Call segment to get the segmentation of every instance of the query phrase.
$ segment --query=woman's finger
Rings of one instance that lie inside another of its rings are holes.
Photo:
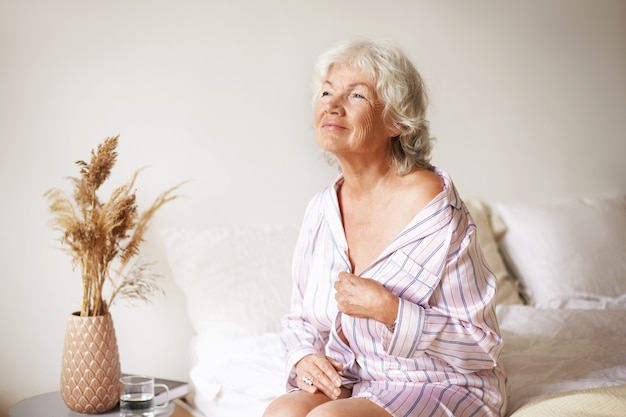
[[[302,359],[298,364],[296,370],[298,377],[298,386],[303,390],[307,392],[314,393],[318,390],[322,392],[330,398],[335,399],[341,394],[340,385],[341,387],[341,378],[338,373],[338,369],[342,369],[342,365],[336,361],[332,361],[324,355],[317,354],[310,355]]]
[[[319,371],[317,374],[312,374],[313,382],[316,387],[330,398],[335,399],[340,395],[341,391],[340,389],[342,381],[337,369],[336,368],[342,369],[342,366],[334,361],[336,363],[332,363],[328,357],[320,355],[314,359]]]

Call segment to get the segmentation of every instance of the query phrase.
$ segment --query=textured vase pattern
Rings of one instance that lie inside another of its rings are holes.
[[[101,316],[89,317],[80,317],[78,313],[74,313],[69,318],[67,322],[63,353],[60,389],[63,400],[67,407],[77,413],[89,414],[102,413],[115,407],[119,399],[121,370],[118,347],[112,318],[110,313]]]

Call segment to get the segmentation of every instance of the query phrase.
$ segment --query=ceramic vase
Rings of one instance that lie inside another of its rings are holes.
[[[85,414],[93,414],[105,412],[115,407],[119,399],[121,370],[119,358],[119,353],[113,321],[110,312],[100,316],[80,317],[80,313],[72,313],[67,322],[63,352],[60,388],[62,398],[67,407],[74,412]]]

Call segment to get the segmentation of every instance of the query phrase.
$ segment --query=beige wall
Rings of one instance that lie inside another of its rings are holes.
[[[134,169],[147,164],[138,184],[139,203],[144,205],[167,186],[188,178],[194,180],[184,188],[188,197],[165,208],[157,218],[144,254],[149,259],[162,259],[157,229],[170,225],[197,227],[225,224],[299,222],[307,200],[334,176],[334,169],[325,166],[314,143],[311,121],[309,81],[314,56],[338,41],[359,36],[388,38],[406,48],[423,74],[431,94],[430,120],[437,141],[434,162],[452,175],[463,195],[492,201],[533,200],[626,191],[626,2],[617,0],[421,1],[412,0],[379,2],[345,1],[166,1],[0,0],[0,340],[0,415],[6,415],[9,405],[25,397],[57,389],[65,317],[78,306],[78,277],[71,271],[69,258],[57,248],[42,195],[49,187],[64,185],[62,177],[77,174],[73,161],[88,158],[90,149],[107,136],[121,133],[120,159],[111,182],[117,184],[126,180]],[[179,305],[181,297],[161,261],[166,295],[143,307],[113,306],[124,370],[185,379],[186,343],[191,330]]]

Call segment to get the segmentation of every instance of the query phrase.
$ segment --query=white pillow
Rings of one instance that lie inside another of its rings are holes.
[[[488,206],[484,202],[474,199],[464,201],[477,227],[477,233],[479,244],[485,256],[487,263],[497,279],[497,283],[498,291],[496,300],[497,304],[523,304],[524,302],[520,295],[520,290],[517,284],[510,275],[499,252],[498,246],[494,232],[491,225],[491,212]]]
[[[162,234],[170,267],[175,280],[186,296],[188,312],[192,326],[198,335],[211,334],[222,340],[259,335],[268,332],[277,332],[280,328],[280,319],[289,309],[291,290],[291,260],[298,232],[296,227],[277,225],[273,226],[246,226],[200,230],[166,229]]]
[[[278,334],[282,316],[289,310],[291,291],[291,263],[298,232],[294,226],[271,226],[254,226],[198,230],[166,229],[162,233],[168,260],[175,280],[186,297],[188,313],[193,327],[197,334],[191,342],[192,366],[190,376],[193,389],[188,401],[207,416],[213,415],[223,408],[232,407],[233,397],[238,398],[234,406],[240,408],[248,404],[260,413],[270,399],[285,391],[284,356]]]
[[[503,219],[507,229],[501,240],[501,249],[511,271],[523,284],[532,304],[538,307],[553,308],[572,304],[571,300],[595,300],[620,299],[626,292],[626,196],[571,199],[548,203],[535,203],[501,204],[494,206],[494,210]]]

